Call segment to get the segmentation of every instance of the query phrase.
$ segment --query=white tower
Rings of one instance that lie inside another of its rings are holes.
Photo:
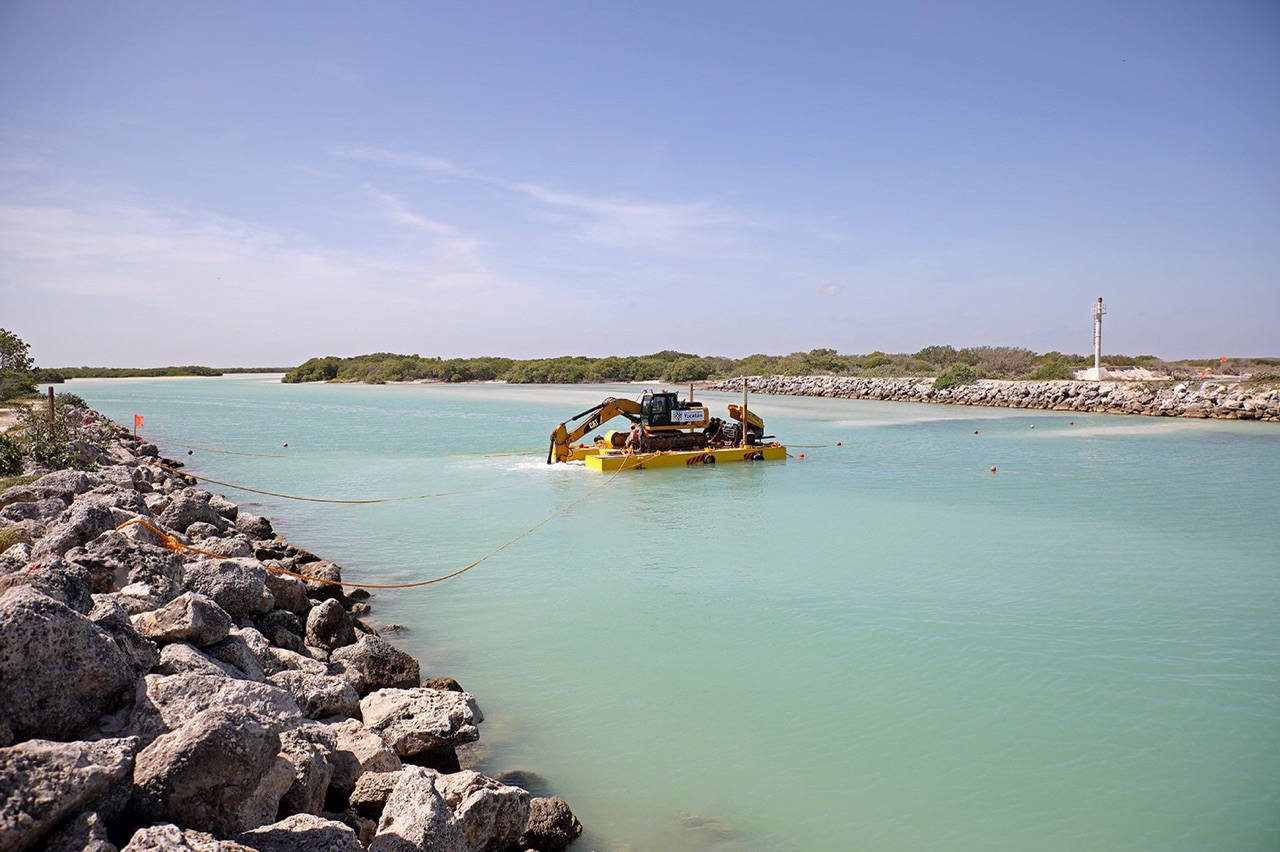
[[[1094,327],[1094,347],[1095,351],[1094,368],[1086,376],[1087,380],[1102,381],[1103,375],[1101,360],[1102,318],[1107,312],[1102,297],[1099,297],[1093,307]]]

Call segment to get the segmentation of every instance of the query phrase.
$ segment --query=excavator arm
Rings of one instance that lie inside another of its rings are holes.
[[[547,463],[570,461],[572,454],[571,445],[580,440],[586,435],[615,417],[622,416],[633,422],[639,422],[642,411],[641,403],[635,401],[609,397],[601,403],[578,414],[557,426],[552,433]]]

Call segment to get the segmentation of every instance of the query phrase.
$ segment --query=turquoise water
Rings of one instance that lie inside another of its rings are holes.
[[[587,828],[580,850],[882,850],[1277,849],[1280,834],[1280,426],[793,398],[752,398],[773,431],[806,456],[782,462],[604,475],[544,461],[551,426],[608,395],[633,395],[638,388],[598,387],[285,385],[260,377],[176,380],[77,380],[65,386],[122,424],[144,413],[147,433],[199,445],[188,460],[193,473],[269,491],[324,498],[447,495],[371,505],[308,504],[210,486],[271,519],[288,539],[343,564],[347,579],[398,581],[441,575],[481,558],[606,481],[603,488],[457,579],[423,589],[376,594],[373,624],[404,623],[400,641],[423,661],[425,674],[454,676],[483,703],[482,770],[522,769],[568,800]],[[167,455],[186,458],[186,447],[160,442]],[[717,411],[736,396],[706,394]]]

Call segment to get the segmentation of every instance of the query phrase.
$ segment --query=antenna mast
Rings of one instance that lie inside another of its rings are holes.
[[[1093,308],[1094,326],[1094,340],[1095,356],[1094,373],[1098,381],[1102,379],[1101,360],[1102,318],[1106,313],[1106,308],[1102,297],[1098,297],[1097,301]]]

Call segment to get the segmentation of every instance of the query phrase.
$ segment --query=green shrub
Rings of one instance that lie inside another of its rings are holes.
[[[937,376],[932,386],[935,389],[945,389],[951,387],[976,383],[981,377],[981,372],[972,366],[960,362],[949,367]]]
[[[22,448],[16,439],[8,435],[0,434],[0,476],[11,476],[21,473],[23,467],[22,463],[23,455]]]
[[[71,392],[58,392],[54,398],[55,406],[69,405],[87,409],[89,407],[87,402],[79,395]]]
[[[1072,367],[1066,363],[1061,361],[1045,362],[1027,377],[1031,380],[1043,381],[1048,380],[1067,380],[1072,379],[1074,375]]]

